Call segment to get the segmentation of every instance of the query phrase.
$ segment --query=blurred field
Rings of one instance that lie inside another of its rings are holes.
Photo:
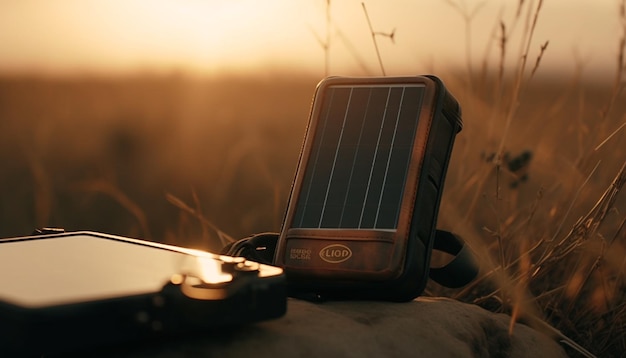
[[[205,216],[234,238],[260,231],[278,229],[304,132],[309,102],[316,80],[304,78],[238,78],[200,80],[174,75],[170,77],[143,76],[114,79],[78,78],[65,79],[5,78],[0,80],[1,155],[3,166],[0,184],[2,198],[0,213],[0,236],[24,235],[41,226],[59,226],[71,230],[97,230],[164,241],[210,245],[197,220],[191,220],[165,198],[167,192],[195,207],[193,197],[195,192]]]
[[[304,134],[311,97],[319,78],[300,74],[285,74],[197,79],[183,75],[106,78],[84,77],[62,78],[0,77],[0,237],[27,235],[36,227],[53,226],[74,230],[94,230],[214,250],[222,247],[211,227],[171,202],[174,196],[235,239],[261,231],[279,231]],[[618,192],[600,221],[595,230],[571,236],[574,247],[561,255],[559,241],[565,240],[576,222],[593,208],[615,177],[626,158],[626,129],[620,130],[598,149],[594,149],[625,122],[626,101],[621,93],[606,115],[602,114],[612,96],[612,83],[580,82],[574,78],[537,77],[524,85],[510,129],[505,137],[504,123],[511,96],[508,83],[501,92],[494,79],[474,79],[470,88],[465,75],[452,72],[440,76],[463,105],[465,127],[458,137],[448,175],[438,226],[461,233],[479,253],[487,268],[480,283],[452,296],[499,311],[514,313],[522,307],[541,306],[539,315],[597,354],[613,355],[626,347],[623,335],[626,330],[624,279],[625,230],[626,194]],[[500,165],[493,163],[501,142],[505,155]],[[441,292],[439,287],[428,287],[431,293]]]

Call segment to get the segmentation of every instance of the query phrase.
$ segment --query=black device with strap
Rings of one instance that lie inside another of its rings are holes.
[[[244,256],[281,267],[286,271],[288,288],[292,295],[311,295],[329,298],[345,298],[407,301],[421,295],[429,276],[443,285],[457,287],[469,282],[477,274],[469,250],[457,235],[435,229],[447,169],[456,135],[462,129],[461,108],[439,78],[428,75],[390,77],[329,77],[320,82],[314,94],[306,133],[282,228],[279,234],[261,234],[239,241],[227,249],[228,254]],[[434,248],[457,256],[443,268],[430,268],[431,253]]]

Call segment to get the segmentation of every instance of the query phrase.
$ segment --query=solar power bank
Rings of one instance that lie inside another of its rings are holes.
[[[279,317],[286,312],[286,293],[282,269],[249,261],[241,257],[236,258],[211,254],[207,252],[110,235],[90,232],[71,232],[0,240],[0,356],[5,357],[46,355],[80,351],[88,355],[89,350],[135,340],[208,329],[214,329]]]
[[[289,288],[298,292],[333,297],[353,297],[405,301],[418,297],[426,285],[440,201],[449,160],[455,137],[462,127],[460,106],[438,78],[433,76],[359,78],[331,77],[320,82],[314,96],[307,130],[284,222],[277,245],[275,263],[285,269]]]

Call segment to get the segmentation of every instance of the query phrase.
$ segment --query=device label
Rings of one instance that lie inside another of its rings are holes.
[[[302,248],[291,248],[290,251],[290,259],[295,260],[310,260],[311,258],[311,251],[310,249]]]
[[[333,244],[325,247],[320,250],[319,255],[321,259],[329,263],[340,263],[345,261],[349,259],[352,255],[352,251],[347,246],[339,244]]]

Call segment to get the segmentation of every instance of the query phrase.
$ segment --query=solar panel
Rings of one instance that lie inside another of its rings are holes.
[[[275,262],[285,269],[290,289],[298,292],[335,295],[352,294],[398,300],[411,299],[421,292],[425,284],[443,185],[454,139],[462,124],[460,106],[439,79],[433,76],[401,76],[397,77],[329,77],[320,82],[313,99],[308,126],[282,229],[277,243]]]
[[[292,224],[292,228],[361,229],[396,230],[412,149],[424,94],[425,85],[418,84],[389,84],[337,85],[329,86],[323,94],[317,131],[315,135],[300,192],[300,197]]]

